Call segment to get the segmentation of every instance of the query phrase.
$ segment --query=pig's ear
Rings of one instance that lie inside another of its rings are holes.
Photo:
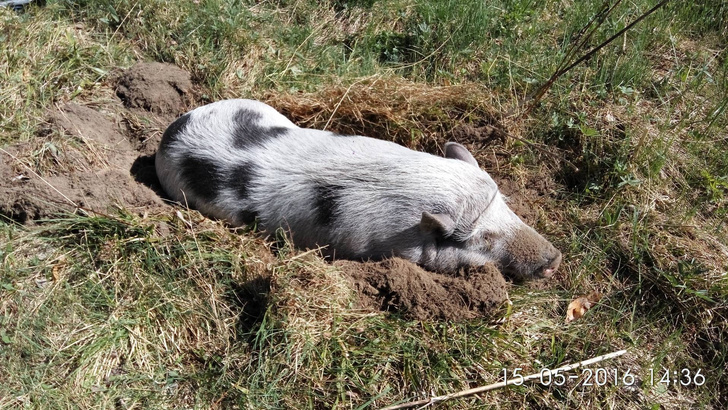
[[[454,142],[447,142],[444,146],[445,158],[449,158],[456,159],[466,162],[478,168],[480,167],[477,162],[470,152],[462,145],[458,143]]]
[[[429,233],[438,233],[448,238],[455,230],[455,223],[448,214],[438,213],[431,213],[424,210],[419,228],[424,232]]]

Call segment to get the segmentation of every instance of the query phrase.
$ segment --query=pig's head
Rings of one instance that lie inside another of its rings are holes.
[[[489,192],[487,203],[476,207],[470,207],[457,217],[444,213],[423,212],[420,226],[421,230],[434,236],[436,245],[430,250],[425,267],[437,270],[453,270],[463,266],[481,266],[487,263],[495,263],[503,273],[516,279],[547,278],[552,276],[558,267],[562,258],[561,254],[551,243],[522,221],[508,206],[492,180],[484,171],[481,171],[488,182]],[[445,144],[445,157],[464,161],[480,169],[475,159],[464,146],[453,142]]]

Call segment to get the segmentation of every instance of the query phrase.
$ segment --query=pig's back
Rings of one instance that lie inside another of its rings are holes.
[[[366,257],[378,252],[391,252],[392,244],[415,241],[422,212],[448,211],[458,215],[462,206],[478,206],[480,194],[493,183],[485,173],[461,161],[439,157],[411,150],[391,142],[360,136],[342,136],[324,131],[299,128],[269,106],[249,100],[228,100],[196,109],[178,124],[172,124],[166,132],[157,155],[157,170],[164,189],[175,200],[189,205],[210,216],[227,220],[235,226],[257,219],[265,230],[272,231],[280,227],[290,231],[296,244],[301,247],[329,244],[341,257]]]

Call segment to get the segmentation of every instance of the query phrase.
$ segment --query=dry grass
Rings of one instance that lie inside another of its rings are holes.
[[[437,152],[437,147],[452,137],[453,130],[462,124],[499,127],[499,116],[494,108],[494,95],[476,84],[470,83],[458,85],[434,87],[430,85],[408,81],[401,78],[377,75],[372,77],[361,78],[347,85],[334,85],[317,92],[288,94],[269,94],[263,99],[300,125],[306,127],[331,130],[345,135],[365,135],[393,141],[411,148]]]

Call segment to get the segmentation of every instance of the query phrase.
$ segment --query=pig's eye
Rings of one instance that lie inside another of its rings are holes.
[[[470,245],[474,248],[481,250],[487,250],[490,246],[490,242],[486,236],[484,235],[477,235],[470,239]]]

